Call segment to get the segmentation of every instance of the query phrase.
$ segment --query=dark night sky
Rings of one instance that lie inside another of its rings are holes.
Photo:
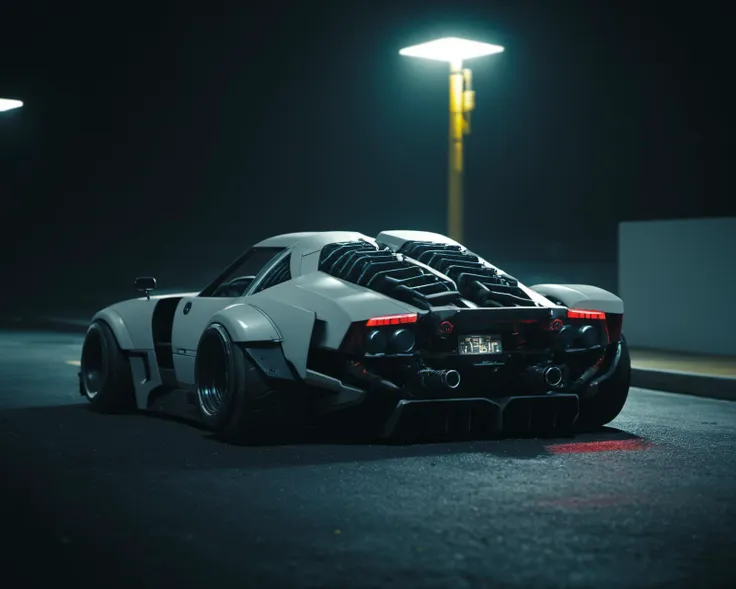
[[[73,300],[81,290],[128,295],[134,275],[154,273],[162,286],[197,288],[249,244],[270,234],[309,229],[355,229],[372,235],[386,227],[445,231],[447,99],[447,65],[399,57],[399,48],[439,36],[465,36],[505,45],[506,53],[472,62],[477,102],[472,135],[468,138],[466,243],[496,263],[530,261],[614,262],[616,225],[620,220],[734,214],[731,152],[733,51],[725,1],[688,4],[620,1],[410,2],[132,3],[5,1],[0,9],[0,96],[23,98],[26,108],[0,116],[0,200],[2,204],[0,266],[4,282],[20,285],[39,302],[53,289]],[[3,287],[3,297],[17,296],[19,289]]]

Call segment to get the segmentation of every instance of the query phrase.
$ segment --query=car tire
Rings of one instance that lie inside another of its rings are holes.
[[[224,326],[212,323],[205,331],[199,343],[195,367],[195,379],[197,386],[197,399],[202,421],[224,441],[240,444],[259,443],[280,439],[286,430],[289,404],[282,386],[266,377],[250,358],[244,348],[233,342]]]
[[[136,406],[131,372],[128,360],[123,353],[111,328],[104,321],[95,320],[88,328],[82,348],[80,376],[80,385],[82,394],[87,397],[93,410],[103,413],[120,413],[134,410]]]
[[[598,390],[592,396],[581,398],[580,403],[579,415],[576,424],[579,429],[589,430],[599,428],[613,421],[621,412],[627,400],[631,382],[631,362],[630,355],[626,341],[622,335],[621,344],[621,354],[617,368],[610,378],[604,381],[598,386]]]

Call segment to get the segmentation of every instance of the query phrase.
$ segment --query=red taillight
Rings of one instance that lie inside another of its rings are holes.
[[[390,315],[371,318],[366,323],[367,327],[372,327],[404,324],[417,322],[418,314],[414,313],[410,313],[408,314]]]
[[[606,316],[605,312],[580,309],[568,309],[568,318],[575,319],[605,320]]]

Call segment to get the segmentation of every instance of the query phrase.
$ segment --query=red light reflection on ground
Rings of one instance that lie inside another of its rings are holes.
[[[546,451],[552,454],[583,453],[606,452],[640,450],[644,450],[651,447],[651,443],[645,440],[639,439],[629,439],[627,440],[615,440],[591,442],[586,442],[559,444],[550,445],[545,447]]]

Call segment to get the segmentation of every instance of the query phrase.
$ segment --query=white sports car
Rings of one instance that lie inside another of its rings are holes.
[[[154,278],[138,278],[134,283],[144,296],[112,305],[95,314],[84,340],[78,388],[98,411],[149,410],[197,419],[229,441],[258,440],[277,431],[336,419],[378,436],[437,434],[478,437],[602,426],[614,419],[625,405],[630,383],[630,358],[622,333],[623,301],[615,295],[594,286],[546,284],[528,287],[444,235],[415,231],[386,231],[373,238],[354,232],[318,232],[281,235],[256,243],[199,293],[151,296],[157,284]]]

